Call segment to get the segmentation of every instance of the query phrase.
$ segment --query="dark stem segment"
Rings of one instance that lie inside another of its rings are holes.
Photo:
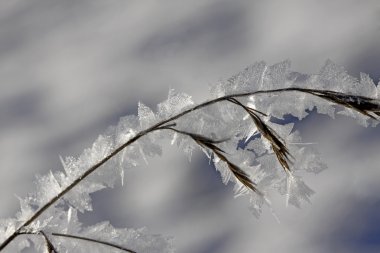
[[[137,252],[132,250],[115,244],[100,240],[90,238],[79,236],[66,234],[56,233],[52,233],[53,236],[68,238],[92,242],[104,245],[111,247],[131,253],[137,253]]]
[[[116,244],[100,240],[85,237],[74,235],[58,233],[52,233],[50,234],[51,236],[67,238],[68,239],[72,239],[79,240],[96,243],[115,248],[126,252],[133,253],[137,253],[137,252],[122,246],[120,246]],[[54,247],[50,240],[48,238],[45,232],[41,231],[37,231],[39,232],[22,232],[18,234],[21,235],[42,235],[44,238],[48,246],[47,247],[49,251],[47,252],[53,252],[58,253],[58,252]]]
[[[0,245],[0,252],[12,241],[19,235],[21,231],[33,222],[45,211],[68,192],[102,165],[121,151],[126,147],[132,144],[143,136],[154,131],[158,128],[187,114],[197,110],[222,101],[226,101],[231,98],[236,98],[264,94],[287,92],[292,92],[294,91],[303,93],[307,93],[344,106],[350,108],[354,109],[367,116],[374,118],[374,114],[380,118],[380,101],[378,100],[361,96],[349,95],[342,93],[332,91],[308,89],[292,87],[293,88],[286,88],[269,90],[265,90],[228,95],[211,100],[205,102],[188,109],[163,121],[156,124],[149,128],[140,132],[128,141],[114,150],[113,152],[91,167],[75,180],[60,193],[53,198],[44,205],[33,215],[26,221]]]
[[[46,234],[42,231],[41,231],[36,234],[41,234],[44,238],[48,252],[51,253],[58,253],[57,249],[54,246]]]

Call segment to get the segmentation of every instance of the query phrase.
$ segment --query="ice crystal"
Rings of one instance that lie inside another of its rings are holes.
[[[300,177],[289,174],[285,182],[285,179],[284,181],[284,185],[286,181],[286,201],[287,205],[291,204],[299,208],[301,205],[301,201],[305,201],[310,202],[310,198],[313,193],[314,195],[314,191],[305,184]],[[283,188],[279,190],[283,191]]]
[[[166,118],[177,113],[178,113],[184,109],[194,104],[192,100],[191,96],[188,95],[184,93],[177,93],[174,89],[170,89],[167,100],[157,105],[158,111],[158,115],[162,118]]]
[[[156,119],[156,117],[153,111],[148,107],[143,104],[144,103],[139,102],[138,107],[138,115],[140,123],[141,128],[143,129],[147,128],[155,123]]]

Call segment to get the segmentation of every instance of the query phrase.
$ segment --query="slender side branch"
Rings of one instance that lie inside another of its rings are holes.
[[[285,88],[250,92],[228,95],[211,100],[205,102],[188,109],[156,124],[138,133],[132,138],[122,145],[117,148],[107,156],[91,167],[58,194],[39,209],[0,245],[0,252],[21,233],[21,231],[33,222],[51,206],[64,196],[68,192],[91,174],[101,166],[125,148],[144,136],[156,130],[160,127],[181,117],[187,114],[197,110],[219,102],[231,99],[262,94],[266,94],[297,91],[295,92],[307,93],[344,106],[355,110],[365,115],[378,120],[380,116],[380,101],[372,98],[341,93],[333,91],[309,89],[302,88],[293,87],[289,88]]]
[[[249,189],[261,196],[265,195],[260,191],[259,191],[256,184],[252,181],[247,173],[238,166],[233,163],[226,158],[225,152],[216,145],[217,144],[226,141],[222,140],[217,141],[200,135],[179,130],[169,126],[166,127],[161,127],[161,129],[166,129],[171,130],[184,135],[188,136],[194,140],[200,147],[204,148],[209,149],[221,160],[226,163],[228,167],[235,177],[240,182]]]
[[[44,238],[48,252],[51,253],[58,253],[58,252],[48,237],[45,233],[46,232],[41,231],[36,234],[41,234]]]
[[[52,232],[54,233],[50,233],[51,236],[60,237],[62,237],[68,239],[80,240],[84,241],[97,243],[100,244],[118,249],[126,252],[133,253],[137,253],[136,251],[120,246],[116,244],[104,241],[75,235],[58,233]],[[45,232],[41,231],[37,231],[39,232],[22,232],[18,234],[21,235],[39,235],[43,236],[46,242],[48,251],[50,253],[58,253],[58,251],[56,250],[51,242]]]
[[[91,242],[93,242],[111,247],[131,253],[137,253],[137,252],[132,250],[115,244],[100,240],[94,239],[89,238],[80,236],[66,234],[56,233],[52,233],[53,236],[61,237],[66,238],[80,240]]]

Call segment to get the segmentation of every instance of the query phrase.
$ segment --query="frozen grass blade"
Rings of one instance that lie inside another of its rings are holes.
[[[217,157],[228,165],[228,167],[236,178],[240,182],[249,189],[258,194],[262,196],[264,195],[257,188],[256,184],[252,181],[247,173],[238,166],[233,163],[227,159],[223,150],[219,148],[216,144],[226,141],[227,140],[213,140],[207,137],[196,134],[183,131],[174,128],[172,127],[176,125],[173,125],[169,127],[163,127],[160,129],[166,129],[171,130],[184,135],[188,136],[194,140],[200,147],[208,149],[212,151]]]
[[[290,172],[290,158],[293,158],[288,149],[279,135],[270,127],[266,124],[261,119],[257,114],[267,115],[263,113],[258,111],[244,105],[235,98],[230,98],[227,100],[241,107],[249,114],[257,128],[263,137],[269,141],[276,156],[279,162],[283,168],[287,173]]]

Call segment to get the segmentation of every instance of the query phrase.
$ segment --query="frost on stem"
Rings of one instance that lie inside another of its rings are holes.
[[[318,73],[309,75],[291,71],[289,60],[269,66],[264,62],[256,63],[229,79],[218,83],[211,87],[211,99],[195,106],[190,95],[170,90],[167,100],[157,105],[156,111],[140,102],[138,106],[138,116],[132,115],[121,118],[118,124],[111,127],[77,158],[71,157],[61,158],[63,170],[36,177],[36,191],[20,199],[20,209],[15,218],[0,220],[0,251],[18,252],[32,244],[38,249],[45,250],[47,245],[59,252],[120,252],[111,245],[128,248],[132,252],[172,252],[173,248],[169,239],[163,236],[149,234],[145,229],[116,229],[107,222],[103,222],[90,227],[85,227],[78,218],[77,213],[92,211],[91,194],[107,187],[113,187],[117,181],[123,183],[125,170],[148,162],[149,157],[162,154],[160,142],[165,138],[185,152],[190,161],[193,151],[200,149],[207,155],[221,174],[223,183],[234,183],[235,196],[247,196],[253,214],[259,217],[263,205],[271,205],[266,193],[275,190],[286,197],[286,203],[299,207],[304,201],[309,202],[313,192],[302,180],[301,175],[305,172],[318,173],[326,168],[313,146],[304,145],[298,132],[294,130],[294,123],[278,124],[278,120],[289,114],[301,120],[315,107],[318,112],[334,118],[337,113],[353,117],[364,126],[375,126],[380,115],[379,103],[380,85],[376,86],[368,75],[362,73],[359,80],[347,74],[343,69],[329,60]],[[89,238],[97,243],[78,239]]]

